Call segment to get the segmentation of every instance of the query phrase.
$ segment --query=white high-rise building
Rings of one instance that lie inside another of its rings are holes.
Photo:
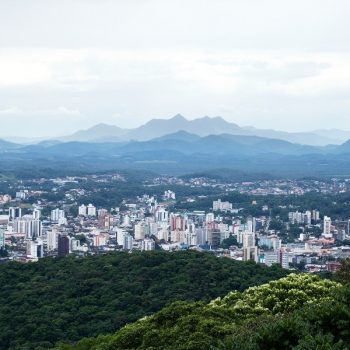
[[[96,216],[96,207],[91,204],[90,203],[87,207],[87,215],[90,216]]]
[[[144,251],[148,251],[155,250],[155,244],[154,240],[150,239],[146,239],[142,241],[142,250]]]
[[[324,217],[323,230],[323,235],[326,236],[326,237],[331,235],[331,228],[332,222],[330,217],[326,216]]]
[[[170,190],[166,190],[164,193],[164,199],[171,199],[175,200],[176,199],[176,195],[175,192],[174,192]]]
[[[316,210],[312,210],[312,220],[315,222],[319,221],[320,217],[320,215],[319,211],[315,209]]]
[[[255,234],[252,232],[244,232],[242,237],[243,245],[243,257],[244,261],[253,260],[257,262],[258,260],[258,248],[255,243]]]
[[[0,248],[5,247],[5,234],[3,229],[1,227],[0,229]]]
[[[280,264],[284,269],[288,269],[289,267],[289,254],[286,250],[282,249],[278,249],[278,250],[264,252],[263,257],[263,261],[265,265],[270,266],[273,264]]]
[[[80,207],[79,205],[78,211],[78,215],[81,216],[87,216],[87,208],[83,203]]]
[[[64,210],[61,210],[58,208],[51,211],[51,221],[58,222],[62,219],[66,218],[65,217],[65,213]]]
[[[206,231],[202,229],[204,228],[197,228],[195,234],[196,232],[197,244],[199,245],[203,245],[207,242]]]
[[[37,245],[35,241],[29,240],[27,242],[26,252],[27,256],[33,258],[37,258]]]
[[[26,197],[26,193],[23,191],[19,191],[17,192],[16,193],[16,199],[24,200]]]
[[[156,212],[156,221],[159,222],[168,222],[169,216],[168,210],[167,212],[164,208],[158,208]]]
[[[277,264],[278,262],[278,253],[276,251],[272,250],[270,251],[268,251],[264,252],[263,257],[263,263],[268,266],[272,266],[273,264]]]
[[[117,244],[120,246],[124,246],[124,239],[125,235],[129,234],[124,230],[121,228],[117,228],[116,234]]]
[[[304,214],[304,223],[307,225],[311,225],[312,219],[312,215],[311,211],[306,211]]]
[[[29,258],[34,259],[42,258],[44,256],[43,245],[43,241],[40,239],[34,241],[32,240],[28,240],[27,242],[27,246],[26,253]]]
[[[145,237],[145,224],[143,223],[139,223],[135,225],[134,230],[134,236],[135,240],[143,240]]]
[[[221,199],[216,200],[218,201],[213,201],[213,211],[228,211],[232,210],[232,203],[228,202],[229,201],[222,202]]]
[[[15,232],[25,234],[28,239],[39,237],[42,235],[42,222],[39,220],[34,219],[30,216],[26,216],[21,218],[15,219],[13,224],[13,228]]]
[[[250,232],[254,232],[255,234],[255,226],[256,226],[255,222],[255,218],[250,216],[249,216],[247,220],[247,230]]]
[[[41,210],[36,208],[36,209],[33,210],[33,214],[32,215],[33,219],[38,220],[40,219],[41,215]]]
[[[130,217],[129,215],[125,215],[123,218],[123,226],[125,227],[129,227],[130,225]]]
[[[157,236],[158,240],[163,240],[167,242],[169,238],[169,232],[167,228],[168,227],[163,227],[157,232]]]
[[[56,249],[57,249],[58,245],[58,232],[56,229],[52,229],[52,230],[47,232],[47,247],[48,251],[52,251]]]

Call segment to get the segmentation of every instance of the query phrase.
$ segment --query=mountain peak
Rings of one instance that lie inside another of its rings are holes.
[[[107,138],[109,139],[111,138],[118,139],[128,131],[125,129],[120,128],[117,126],[103,123],[99,123],[86,129],[78,131],[71,135],[60,138],[58,140],[67,142],[68,141],[78,141],[82,142],[99,140],[103,140]]]
[[[170,120],[177,121],[187,121],[187,119],[183,116],[181,114],[177,114],[170,119]]]
[[[99,123],[95,125],[94,125],[86,130],[101,130],[111,128],[113,128],[117,126],[107,124],[105,123]]]

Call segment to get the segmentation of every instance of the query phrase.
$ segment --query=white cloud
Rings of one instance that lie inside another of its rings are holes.
[[[81,114],[79,110],[77,109],[72,109],[62,106],[57,107],[59,108],[44,110],[46,109],[40,110],[25,110],[16,106],[11,106],[11,107],[0,109],[0,114],[7,115],[30,115],[28,116],[35,115],[79,115]]]
[[[87,49],[49,49],[1,48],[0,53],[0,119],[5,118],[1,130],[13,134],[14,127],[17,133],[37,135],[39,126],[43,132],[61,134],[102,122],[106,122],[126,127],[134,127],[153,117],[169,117],[179,112],[191,118],[207,115],[220,115],[229,120],[245,125],[250,124],[262,127],[296,130],[324,127],[350,128],[349,110],[350,92],[350,53],[308,52],[297,50],[219,50],[215,51],[197,50],[127,50],[92,48]],[[13,123],[8,121],[7,116],[11,116]]]
[[[41,83],[49,81],[51,77],[49,68],[47,65],[40,62],[28,61],[21,59],[13,60],[0,57],[0,86],[5,86],[3,87],[12,86],[29,85]]]
[[[15,114],[16,115],[21,114],[24,112],[21,109],[15,106],[12,106],[7,108],[1,109],[0,110],[0,114],[9,115]]]
[[[66,107],[62,106],[61,106],[57,109],[57,113],[60,113],[70,115],[79,115],[81,114],[79,110],[75,109],[70,109]]]

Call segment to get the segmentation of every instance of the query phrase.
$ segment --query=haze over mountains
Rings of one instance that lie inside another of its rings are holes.
[[[89,129],[79,131],[71,135],[56,139],[50,139],[31,144],[21,144],[0,140],[0,160],[4,169],[41,169],[46,168],[62,170],[97,171],[112,169],[134,169],[151,171],[161,174],[186,174],[211,171],[224,168],[244,174],[260,174],[289,177],[346,175],[350,174],[350,141],[340,142],[339,137],[346,138],[347,132],[335,131],[329,135],[337,135],[337,145],[324,130],[319,131],[320,135],[313,133],[288,133],[271,130],[263,130],[252,128],[242,128],[219,117],[213,118],[206,117],[194,120],[188,120],[179,115],[168,120],[155,119],[135,129],[126,129],[104,124],[99,124]]]
[[[74,141],[91,142],[116,142],[134,140],[141,141],[145,141],[180,131],[184,131],[201,136],[225,134],[256,136],[284,140],[294,143],[317,146],[324,146],[330,144],[334,144],[338,145],[350,139],[350,131],[344,131],[335,129],[329,130],[316,130],[312,132],[287,132],[268,129],[260,129],[253,127],[242,127],[234,123],[228,122],[220,117],[206,117],[190,120],[179,114],[170,119],[153,119],[141,126],[133,129],[124,129],[117,126],[100,123],[88,129],[78,131],[71,135],[55,138],[57,140],[64,142]]]
[[[317,146],[303,145],[283,140],[249,135],[236,135],[229,133],[213,134],[202,136],[182,130],[176,131],[182,124],[182,117],[178,116],[169,121],[174,130],[173,133],[143,141],[133,140],[127,140],[124,134],[120,134],[120,129],[109,128],[120,135],[110,135],[109,139],[106,135],[103,141],[104,126],[99,126],[100,134],[96,134],[91,130],[81,132],[77,135],[88,140],[93,136],[98,136],[99,142],[94,137],[93,141],[70,141],[48,140],[33,145],[22,145],[4,141],[0,141],[0,155],[1,163],[5,169],[41,169],[45,168],[62,170],[99,171],[114,169],[134,169],[151,171],[161,174],[172,174],[176,175],[211,171],[215,169],[227,168],[221,173],[233,172],[248,174],[262,174],[293,177],[341,174],[350,174],[350,140],[340,145]],[[134,137],[143,138],[155,131],[155,126],[163,125],[163,129],[158,129],[160,134],[170,131],[168,122],[155,121],[143,127],[126,132]],[[208,133],[212,119],[206,118],[207,128],[201,128],[203,134]],[[193,127],[193,122],[188,122],[189,127]],[[219,120],[218,125],[226,121]],[[194,124],[203,123],[197,120]]]

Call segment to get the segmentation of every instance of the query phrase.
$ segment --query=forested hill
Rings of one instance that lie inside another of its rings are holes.
[[[242,293],[232,292],[222,299],[217,299],[208,304],[202,303],[176,302],[152,316],[142,319],[135,323],[126,326],[113,335],[103,336],[93,339],[84,339],[75,345],[60,344],[56,350],[120,350],[125,349],[150,350],[154,349],[179,350],[192,350],[215,349],[248,350],[295,349],[301,350],[324,349],[350,349],[350,322],[349,289],[341,284],[312,275],[292,274],[284,278],[261,286],[250,288]]]
[[[285,276],[288,272],[277,267],[269,268],[249,262],[239,262],[224,258],[218,258],[206,253],[188,251],[173,253],[160,252],[124,253],[113,253],[105,255],[82,258],[71,257],[58,259],[48,258],[30,264],[11,263],[0,266],[0,349],[42,350],[51,348],[56,343],[62,341],[74,342],[86,337],[90,337],[114,332],[124,325],[156,312],[175,301],[208,301],[214,298],[226,295],[229,291],[236,290],[242,291],[251,286],[258,285]]]

